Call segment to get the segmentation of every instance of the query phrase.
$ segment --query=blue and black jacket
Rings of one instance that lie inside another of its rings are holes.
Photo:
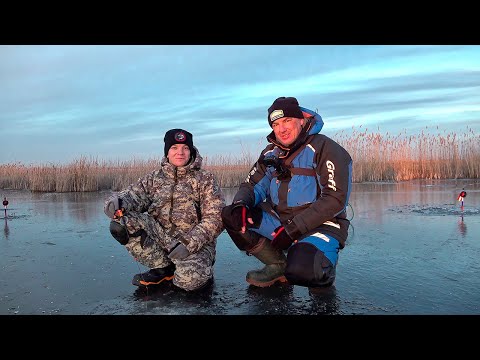
[[[269,205],[277,215],[285,227],[285,231],[294,239],[298,240],[315,232],[320,232],[335,237],[339,242],[340,248],[344,248],[348,233],[349,221],[346,217],[346,210],[351,190],[352,168],[352,159],[348,152],[340,145],[329,137],[319,133],[323,126],[323,121],[319,114],[311,110],[301,108],[305,116],[306,123],[296,142],[287,148],[276,142],[273,131],[266,137],[270,144],[263,150],[258,160],[254,165],[233,200],[233,204],[238,203],[243,203],[250,208],[261,205]],[[280,167],[265,166],[264,158],[273,152],[280,152]]]

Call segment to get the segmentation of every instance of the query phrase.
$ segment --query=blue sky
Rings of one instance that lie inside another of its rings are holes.
[[[426,129],[466,132],[468,127],[478,134],[480,127],[480,46],[332,45],[293,46],[237,45],[133,45],[129,46],[111,45],[88,46],[84,45],[0,45],[0,128],[2,143],[0,154],[0,163],[67,163],[83,156],[106,160],[159,157],[163,154],[163,136],[168,129],[180,127],[193,133],[195,143],[203,157],[222,154],[235,156],[246,152],[256,154],[266,145],[265,137],[271,131],[267,121],[267,109],[278,96],[295,96],[303,107],[318,111],[325,123],[322,132],[333,137],[339,131],[362,127],[374,132],[398,134],[403,131],[414,134]]]

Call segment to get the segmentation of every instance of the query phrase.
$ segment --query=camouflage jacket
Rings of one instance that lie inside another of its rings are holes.
[[[174,226],[176,230],[183,234],[183,243],[191,253],[197,252],[207,243],[215,248],[218,235],[223,231],[223,225],[221,217],[221,212],[225,204],[224,196],[213,174],[201,168],[203,159],[196,148],[196,157],[193,162],[183,167],[175,167],[164,157],[161,162],[161,168],[150,173],[139,179],[136,184],[132,184],[118,194],[128,217],[128,211],[146,212],[158,221],[163,228],[168,231]]]

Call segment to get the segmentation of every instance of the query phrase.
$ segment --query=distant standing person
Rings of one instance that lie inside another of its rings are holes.
[[[344,247],[348,235],[349,221],[345,215],[351,190],[352,158],[344,148],[328,137],[319,133],[323,126],[323,121],[317,113],[299,106],[297,99],[293,97],[278,97],[268,109],[268,122],[273,130],[267,137],[269,144],[262,152],[234,197],[232,204],[223,208],[222,217],[226,230],[238,248],[255,257],[266,265],[262,269],[249,271],[246,276],[246,281],[253,286],[266,287],[281,282],[314,288],[331,286],[335,281],[339,250]]]
[[[113,237],[129,251],[136,260],[151,269],[146,272],[133,276],[132,284],[140,287],[158,284],[171,279],[174,285],[187,291],[195,291],[213,281],[217,238],[223,229],[221,211],[225,204],[224,196],[213,174],[201,168],[202,158],[198,150],[193,144],[193,135],[184,129],[171,129],[164,135],[164,156],[160,168],[146,175],[124,190],[110,197],[105,201],[104,212],[111,219],[110,230]]]

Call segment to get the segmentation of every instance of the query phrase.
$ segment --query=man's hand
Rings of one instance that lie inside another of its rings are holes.
[[[273,238],[271,244],[274,247],[283,250],[288,249],[290,246],[294,241],[288,234],[285,230],[283,225],[282,225],[278,227],[277,227],[272,234]]]
[[[172,260],[174,259],[178,260],[182,260],[189,256],[191,254],[190,253],[186,247],[180,242],[178,242],[176,246],[170,252],[168,256],[168,258]]]
[[[109,218],[113,219],[115,216],[117,211],[123,209],[122,206],[122,199],[115,195],[110,196],[105,202],[104,207],[104,212]]]
[[[240,205],[234,207],[231,212],[232,216],[232,220],[234,228],[233,230],[238,231],[242,232],[240,233],[245,233],[245,232],[247,228],[247,222],[253,225],[253,220],[249,208],[242,204],[238,204]]]

